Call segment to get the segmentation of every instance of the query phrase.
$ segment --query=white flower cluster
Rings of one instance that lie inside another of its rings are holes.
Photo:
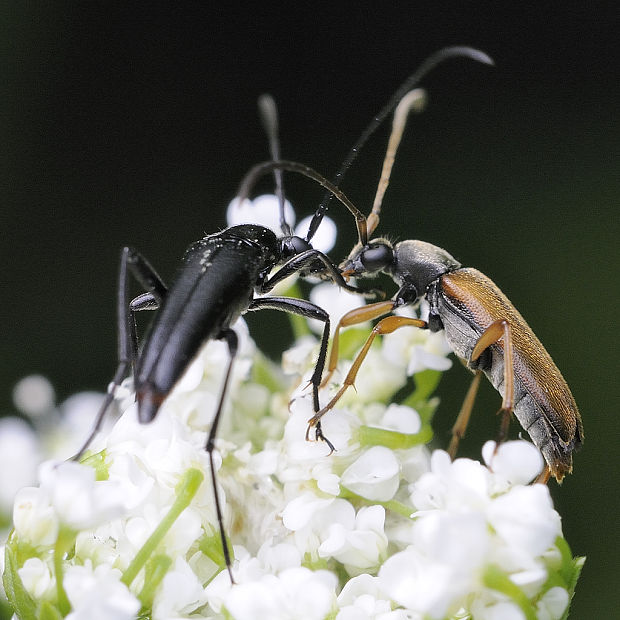
[[[20,489],[14,501],[13,530],[6,544],[4,582],[6,593],[19,618],[119,619],[154,618],[389,620],[467,619],[486,620],[548,620],[565,618],[582,561],[572,558],[546,485],[528,485],[540,471],[543,459],[533,445],[524,441],[484,444],[483,463],[467,459],[450,460],[447,453],[427,447],[432,438],[431,419],[438,400],[432,394],[442,371],[449,367],[448,349],[441,335],[408,328],[387,336],[371,348],[355,385],[323,419],[323,431],[336,448],[305,439],[307,420],[313,415],[311,392],[306,388],[318,350],[317,339],[308,334],[284,354],[282,369],[267,360],[254,346],[243,321],[237,323],[240,345],[221,422],[216,454],[218,493],[224,512],[224,526],[234,554],[232,585],[223,556],[205,441],[219,395],[229,352],[224,342],[209,341],[149,425],[138,425],[130,380],[117,391],[117,403],[124,413],[111,430],[100,433],[83,462],[47,462],[39,468],[39,486]],[[369,331],[351,329],[340,339],[344,358],[357,349]],[[340,382],[352,361],[344,359],[332,379]],[[321,390],[321,401],[326,403],[337,387],[332,383]],[[339,298],[329,284],[331,302]]]
[[[96,412],[104,398],[102,394],[90,392],[76,393],[57,407],[53,387],[47,379],[39,375],[31,375],[20,380],[14,388],[13,399],[15,407],[24,417],[11,416],[0,419],[0,531],[10,523],[16,493],[23,487],[35,484],[37,480],[37,469],[41,462],[48,458],[65,459],[76,453],[92,426]],[[110,415],[104,426],[109,430],[114,416]]]
[[[444,356],[433,336],[427,339],[414,329],[384,338],[382,346],[373,348],[358,380],[360,389],[324,418],[323,430],[337,449],[331,456],[325,444],[305,441],[306,421],[313,414],[308,391],[300,387],[292,396],[277,369],[257,352],[242,323],[237,324],[242,346],[235,367],[218,446],[218,491],[225,507],[225,526],[234,550],[233,585],[224,566],[204,442],[226,362],[227,346],[217,341],[208,344],[149,426],[138,425],[132,395],[125,391],[124,414],[109,434],[98,439],[85,463],[46,463],[39,469],[40,486],[21,489],[14,504],[14,530],[8,542],[5,582],[9,597],[23,617],[34,617],[47,605],[69,618],[135,618],[139,612],[153,618],[286,618],[387,619],[466,618],[561,618],[568,607],[576,566],[568,550],[546,486],[527,486],[543,465],[538,451],[526,441],[508,442],[495,451],[493,443],[484,446],[485,465],[466,459],[450,460],[444,451],[430,452],[425,444],[431,435],[427,416],[406,405],[385,404],[405,383],[411,347],[422,347],[419,357],[437,368]],[[288,371],[300,370],[299,386],[306,385],[318,344],[308,337],[286,355]],[[381,398],[372,398],[377,372],[382,378]],[[430,407],[427,399],[419,401],[419,410]],[[399,360],[393,351],[407,351]]]

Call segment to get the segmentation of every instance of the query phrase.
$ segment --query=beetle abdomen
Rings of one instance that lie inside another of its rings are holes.
[[[225,232],[198,241],[189,248],[177,277],[154,321],[148,339],[139,359],[136,375],[136,389],[139,403],[144,403],[144,417],[153,418],[160,404],[176,383],[206,340],[219,338],[223,328],[230,326],[247,307],[259,274],[265,268],[262,248],[257,244],[254,252],[249,251],[254,245],[245,240],[229,237]]]
[[[514,355],[513,359],[514,377],[514,414],[543,454],[555,477],[559,480],[572,469],[572,451],[582,445],[583,429],[577,406],[568,386],[552,359],[526,322],[508,299],[488,277],[475,269],[465,268],[442,275],[429,291],[429,300],[433,310],[438,313],[444,326],[447,339],[456,354],[466,362],[470,368],[482,370],[500,394],[504,395],[504,346],[503,339],[492,345],[475,362],[471,361],[472,350],[482,333],[495,321],[504,320],[510,324]]]

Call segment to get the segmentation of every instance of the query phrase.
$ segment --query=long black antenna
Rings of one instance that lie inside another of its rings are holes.
[[[260,177],[275,170],[281,170],[294,172],[311,179],[318,183],[337,198],[355,217],[358,231],[359,242],[365,245],[368,241],[368,237],[366,225],[366,216],[358,209],[354,205],[339,188],[335,186],[319,173],[310,167],[306,165],[296,162],[282,160],[280,161],[269,161],[260,163],[252,167],[249,172],[245,175],[236,193],[236,195],[240,203],[248,197],[252,189]]]
[[[395,92],[387,103],[372,120],[349,152],[332,181],[332,185],[338,187],[344,175],[355,160],[359,152],[369,138],[377,129],[385,119],[395,108],[403,97],[411,90],[433,69],[442,62],[448,59],[458,57],[466,57],[484,64],[493,65],[493,60],[484,52],[468,46],[454,46],[444,48],[429,56],[418,68],[414,73],[409,76]],[[307,242],[311,240],[327,211],[333,192],[327,191],[312,220],[306,238]]]
[[[279,124],[277,107],[274,98],[269,94],[264,94],[258,97],[259,114],[268,139],[271,158],[275,161],[281,160],[279,134]],[[285,213],[285,198],[283,184],[283,175],[281,169],[276,168],[273,172],[275,183],[275,193],[279,200],[280,218],[280,225],[282,232],[285,236],[289,236],[293,234],[292,228],[286,220]]]

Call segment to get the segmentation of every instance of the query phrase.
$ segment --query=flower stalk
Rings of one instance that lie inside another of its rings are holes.
[[[196,469],[189,469],[183,476],[178,486],[177,497],[170,509],[144,544],[138,551],[128,567],[123,573],[120,580],[129,587],[140,571],[145,565],[183,510],[188,507],[204,478],[202,472]],[[161,579],[158,575],[159,571],[154,570],[154,577]],[[163,563],[169,566],[170,562],[167,558]],[[145,583],[145,588],[153,586]],[[163,566],[160,561],[159,568]]]

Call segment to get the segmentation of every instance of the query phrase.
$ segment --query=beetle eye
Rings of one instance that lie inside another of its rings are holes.
[[[392,260],[392,250],[388,247],[384,245],[378,245],[369,247],[361,253],[360,258],[365,269],[370,272],[378,271],[384,268],[390,264]]]
[[[296,236],[282,238],[282,253],[284,258],[289,258],[296,255],[313,248],[308,242],[301,238]]]

